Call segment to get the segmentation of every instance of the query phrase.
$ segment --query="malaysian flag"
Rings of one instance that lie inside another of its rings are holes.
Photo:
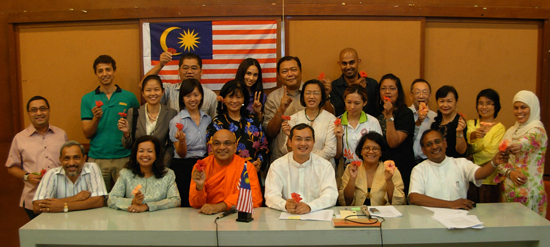
[[[262,68],[263,88],[272,88],[276,86],[277,39],[277,20],[248,20],[246,21],[205,21],[183,22],[143,23],[143,64],[145,73],[158,64],[160,55],[169,48],[174,48],[177,52],[172,56],[172,60],[159,73],[164,82],[173,83],[180,83],[178,72],[178,63],[181,55],[190,52],[198,54],[203,59],[203,74],[201,80],[202,84],[213,90],[219,90],[228,81],[234,79],[239,64],[246,58],[256,58]]]
[[[239,195],[236,208],[239,212],[253,213],[253,205],[251,187],[247,169],[247,165],[246,160],[244,166],[241,176],[241,178],[238,184]]]

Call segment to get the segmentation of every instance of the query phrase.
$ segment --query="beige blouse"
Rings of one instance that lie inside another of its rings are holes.
[[[367,176],[365,167],[362,164],[358,169],[358,173],[355,182],[355,187],[354,198],[351,205],[346,205],[344,195],[344,191],[350,178],[349,164],[346,168],[342,177],[342,183],[339,189],[339,196],[338,198],[340,205],[352,206],[359,206],[363,204],[367,196],[368,190]],[[386,185],[383,162],[380,161],[374,176],[374,180],[371,187],[370,198],[372,206],[389,205],[386,190]],[[405,199],[404,186],[400,172],[396,169],[392,178],[394,189],[391,205],[405,205]]]

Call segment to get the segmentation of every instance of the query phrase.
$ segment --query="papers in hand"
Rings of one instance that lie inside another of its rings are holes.
[[[321,211],[311,212],[306,214],[300,215],[291,214],[286,212],[281,212],[281,214],[279,218],[281,220],[302,220],[323,221],[332,221],[333,214],[333,210],[319,210]]]
[[[480,229],[484,228],[483,223],[474,215],[468,215],[469,211],[457,209],[436,208],[428,207],[423,207],[429,210],[434,212],[433,219],[439,222],[443,225],[448,229],[462,229],[469,228]]]

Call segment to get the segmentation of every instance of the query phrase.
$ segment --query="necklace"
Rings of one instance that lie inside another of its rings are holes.
[[[307,120],[313,123],[313,120],[314,122],[319,115],[321,110],[320,108],[316,116],[311,120],[309,118],[307,114],[305,109],[304,108],[304,113]]]

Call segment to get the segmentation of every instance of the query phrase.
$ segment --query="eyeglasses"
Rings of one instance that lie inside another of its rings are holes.
[[[184,71],[192,70],[190,71],[198,71],[200,68],[197,66],[187,67],[189,66],[184,66],[180,68]]]
[[[376,153],[380,151],[380,148],[378,147],[372,147],[372,148],[368,146],[361,149],[366,152],[370,152],[373,151],[371,152]]]
[[[313,94],[313,95],[317,96],[321,95],[321,92],[319,91],[308,91],[304,92],[304,95],[309,96]]]
[[[429,148],[435,144],[437,145],[442,143],[442,140],[441,139],[437,139],[433,142],[428,142],[424,144],[424,148],[425,147]]]
[[[220,147],[222,144],[227,147],[231,146],[231,145],[235,144],[235,142],[229,141],[222,142],[224,143],[218,141],[214,141],[213,143],[212,141],[212,146],[216,147]]]
[[[412,93],[416,96],[425,95],[423,96],[428,96],[430,92],[428,91],[415,91]]]
[[[44,112],[50,109],[47,107],[41,107],[39,108],[33,108],[29,109],[29,112],[32,113],[37,113],[39,111]]]

